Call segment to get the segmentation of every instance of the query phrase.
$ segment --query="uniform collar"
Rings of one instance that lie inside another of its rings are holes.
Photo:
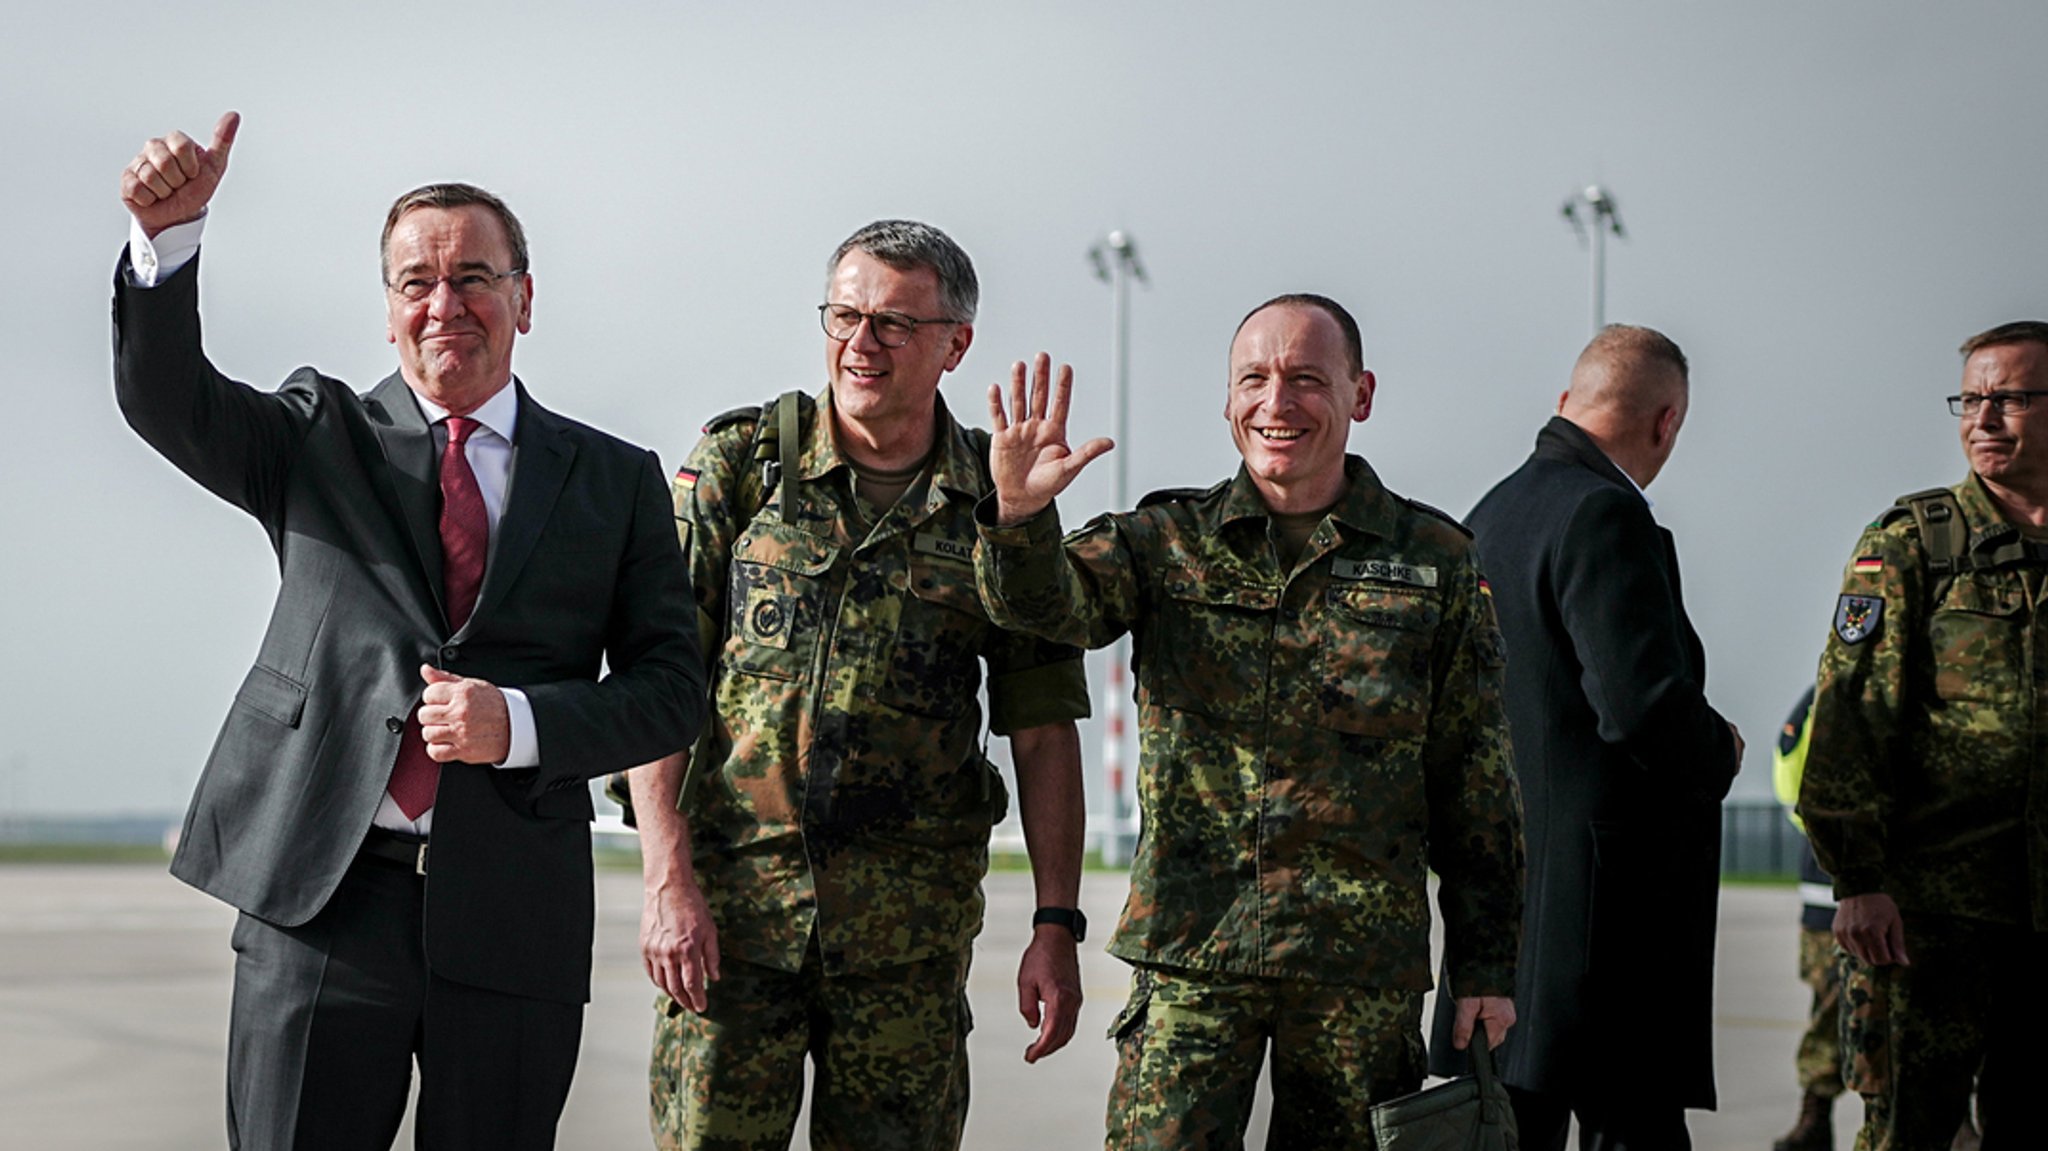
[[[1973,472],[1953,489],[1965,521],[1970,526],[1968,549],[1974,552],[1992,543],[2021,535],[2020,529],[2005,518],[2003,513],[1984,487],[1981,478]]]
[[[1382,537],[1392,536],[1396,515],[1393,499],[1369,464],[1360,456],[1347,454],[1345,458],[1346,492],[1329,513],[1329,517],[1356,531]],[[1253,518],[1270,520],[1273,514],[1242,463],[1225,494],[1222,510],[1222,522]]]
[[[933,492],[956,492],[972,503],[987,493],[979,451],[951,416],[942,396],[935,395],[936,413],[934,429],[936,448],[930,468],[913,481],[913,488],[924,483],[928,474]],[[816,416],[808,432],[799,464],[801,480],[814,481],[841,467],[851,470],[832,433],[832,397],[829,385],[816,398]]]

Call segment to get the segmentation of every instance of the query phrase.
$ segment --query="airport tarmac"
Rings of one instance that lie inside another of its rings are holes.
[[[52,1151],[137,1148],[155,1151],[223,1147],[222,1086],[232,954],[227,943],[234,913],[170,878],[161,865],[22,865],[0,867],[0,1145]],[[1127,968],[1101,950],[1124,896],[1123,876],[1097,872],[1086,879],[1082,902],[1096,929],[1083,949],[1084,1006],[1077,1038],[1066,1050],[1033,1068],[1020,1059],[1031,1034],[1017,1014],[1014,977],[1033,902],[1028,874],[1003,871],[987,881],[989,916],[972,972],[974,1097],[964,1145],[971,1149],[1048,1151],[1099,1147],[1114,1055],[1105,1033],[1128,989]],[[1795,976],[1797,897],[1791,888],[1728,887],[1722,894],[1716,1044],[1721,1110],[1691,1113],[1697,1151],[1761,1151],[1790,1126],[1798,1104],[1791,1063],[1807,999]],[[600,872],[594,987],[577,1078],[560,1129],[559,1146],[572,1150],[647,1147],[645,1072],[652,994],[637,960],[639,885],[634,871]],[[1852,1099],[1837,1104],[1837,1147],[1849,1148],[1862,1107]],[[1654,1058],[1658,1023],[1646,1004],[1642,1058]],[[1263,1148],[1264,1111],[1255,1116],[1248,1147]]]

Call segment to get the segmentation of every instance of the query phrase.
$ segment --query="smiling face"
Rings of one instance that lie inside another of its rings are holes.
[[[903,421],[916,421],[930,416],[942,376],[959,364],[972,340],[972,323],[920,323],[904,346],[889,348],[876,339],[870,322],[862,321],[848,339],[827,338],[825,352],[835,415],[840,419],[879,428]],[[868,313],[891,312],[929,321],[944,318],[937,274],[928,267],[896,268],[857,248],[843,256],[827,283],[826,302]]]
[[[1355,366],[1338,323],[1322,309],[1304,305],[1277,305],[1253,314],[1242,326],[1232,344],[1225,416],[1250,476],[1274,512],[1311,512],[1333,504],[1344,489],[1344,459],[1350,423],[1368,419],[1374,388],[1373,375]]]
[[[522,273],[494,280],[485,291],[466,295],[445,278],[422,300],[409,300],[396,289],[387,289],[387,339],[398,348],[402,376],[415,391],[458,415],[473,411],[510,381],[512,349],[517,336],[530,330],[531,275]],[[479,273],[496,277],[511,270],[515,261],[502,224],[488,209],[475,204],[452,208],[422,207],[406,212],[392,229],[387,246],[385,277],[390,284]]]
[[[2048,397],[2032,397],[2025,410],[1998,413],[1992,404],[1979,404],[1975,412],[1960,419],[1960,439],[1973,471],[1990,485],[2020,493],[2032,501],[2048,500]],[[1970,355],[1965,363],[1961,391],[1963,395],[2048,388],[2048,346],[2032,341],[1983,347]]]

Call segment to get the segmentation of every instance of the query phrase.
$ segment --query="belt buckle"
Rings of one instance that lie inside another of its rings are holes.
[[[418,876],[425,877],[427,873],[428,843],[422,842],[418,846],[415,869]]]

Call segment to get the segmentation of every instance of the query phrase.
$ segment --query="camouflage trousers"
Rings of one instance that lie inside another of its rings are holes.
[[[1800,1040],[1795,1061],[1798,1082],[1803,1092],[1831,1100],[1844,1091],[1841,1038],[1841,977],[1836,944],[1830,930],[1800,929],[1800,979],[1813,991],[1808,1021]]]
[[[815,946],[795,974],[727,958],[701,1017],[659,995],[650,1076],[651,1123],[657,1147],[667,1151],[782,1151],[790,1145],[802,1101],[805,1058],[813,1064],[809,1144],[818,1151],[957,1151],[968,1104],[967,1036],[972,1026],[965,990],[972,949],[876,971],[825,976]]]
[[[1418,1089],[1425,1070],[1420,993],[1139,966],[1129,1001],[1110,1032],[1118,1048],[1118,1066],[1108,1106],[1108,1151],[1236,1151],[1243,1146],[1257,1080],[1270,1042],[1274,1099],[1267,1146],[1295,1151],[1371,1149],[1370,1106]]]
[[[1947,1151],[1965,1116],[1974,1074],[1983,1129],[1983,1151],[2040,1146],[2041,1116],[2030,1100],[2048,1080],[2048,1047],[2035,1035],[2031,991],[2048,971],[2048,933],[1968,919],[1906,911],[1905,946],[1912,965],[1876,967],[1843,955],[1843,1047],[1846,1083],[1865,1097],[1865,1121],[1855,1144],[1857,1151]]]

